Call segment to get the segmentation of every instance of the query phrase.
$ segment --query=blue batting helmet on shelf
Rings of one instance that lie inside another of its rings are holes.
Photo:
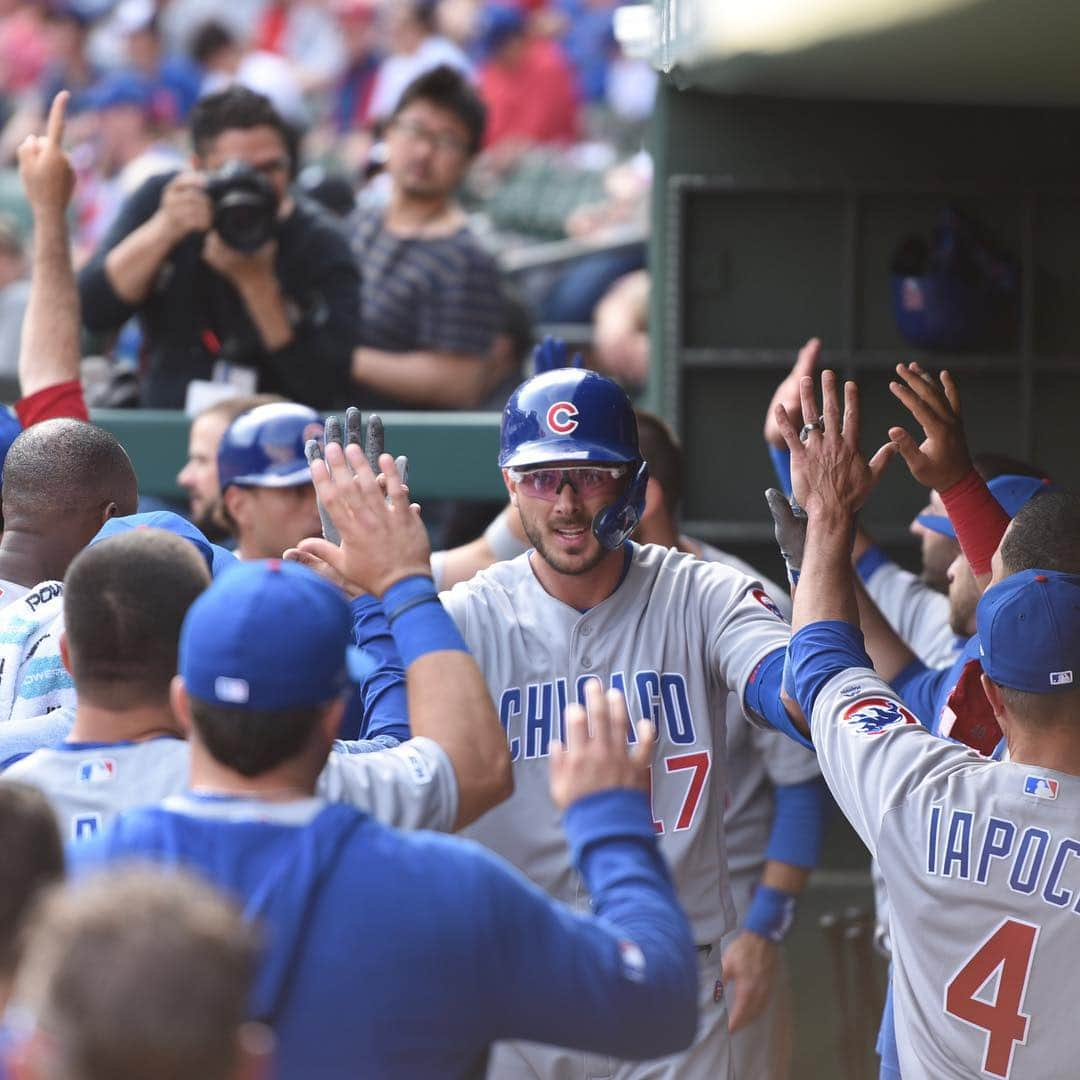
[[[600,462],[629,465],[632,473],[628,487],[617,501],[595,514],[591,529],[603,547],[618,548],[636,528],[644,510],[648,471],[639,451],[636,416],[628,396],[615,382],[590,370],[575,368],[557,368],[532,377],[515,390],[504,409],[501,426],[499,464],[501,468],[527,469],[555,462]]]
[[[290,487],[310,483],[310,473],[304,447],[309,438],[322,438],[323,418],[314,410],[304,405],[282,402],[258,406],[239,416],[230,424],[222,438],[217,454],[219,485],[222,491],[231,485],[250,487]]]

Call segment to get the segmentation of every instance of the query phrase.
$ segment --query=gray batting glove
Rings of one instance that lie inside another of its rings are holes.
[[[771,488],[764,493],[774,522],[774,531],[778,546],[786,566],[790,586],[796,586],[800,572],[805,543],[807,518],[805,513],[793,499],[789,500],[779,489]]]
[[[362,417],[360,408],[350,407],[346,411],[343,431],[341,419],[336,415],[330,415],[325,420],[323,445],[313,438],[305,444],[305,454],[309,464],[316,460],[324,459],[323,447],[331,443],[342,445],[363,445],[366,458],[377,476],[380,470],[378,457],[384,452],[385,436],[384,427],[380,417],[372,413],[368,419],[366,438],[362,438]],[[318,506],[324,537],[327,541],[336,545],[341,543],[340,534],[320,502]],[[400,455],[395,461],[395,466],[403,484],[407,484],[408,468],[408,458]]]

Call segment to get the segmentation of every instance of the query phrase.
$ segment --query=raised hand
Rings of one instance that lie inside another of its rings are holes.
[[[411,504],[391,457],[384,453],[377,463],[382,475],[377,479],[358,444],[328,442],[321,457],[310,458],[312,478],[320,505],[329,517],[340,539],[338,545],[327,540],[307,539],[302,550],[328,564],[338,575],[363,590],[381,597],[392,584],[408,576],[430,575],[430,544],[416,504]]]
[[[566,745],[553,741],[551,745],[549,782],[553,801],[562,809],[587,796],[602,791],[620,788],[647,790],[649,770],[656,738],[654,726],[648,720],[636,724],[637,743],[627,751],[628,715],[624,695],[613,689],[605,695],[598,680],[590,679],[586,684],[587,710],[577,703],[568,705],[565,712]]]
[[[64,212],[74,190],[75,174],[70,160],[61,148],[69,96],[69,91],[60,91],[51,103],[45,135],[28,135],[17,151],[20,176],[27,199],[35,216],[50,212]]]
[[[826,369],[821,376],[823,412],[819,414],[812,378],[805,377],[800,380],[800,399],[805,438],[801,438],[783,403],[776,406],[775,419],[791,455],[793,495],[812,520],[816,517],[851,518],[862,505],[879,480],[896,447],[891,441],[882,446],[868,462],[859,451],[859,410],[858,391],[854,381],[844,385],[844,408],[842,417],[838,400],[836,375]]]
[[[532,356],[534,374],[540,374],[549,371],[567,367],[578,368],[583,367],[583,356],[579,353],[575,353],[568,363],[567,358],[568,349],[565,342],[551,336],[545,336],[541,343],[534,348]]]
[[[778,386],[771,400],[766,414],[763,434],[767,443],[778,449],[784,449],[786,444],[775,418],[777,405],[783,405],[793,424],[802,425],[800,386],[803,377],[813,377],[820,357],[822,345],[820,338],[813,337],[799,350],[795,363],[791,371]]]
[[[948,371],[942,370],[938,383],[916,363],[896,366],[901,381],[890,381],[890,391],[903,403],[923,429],[924,439],[920,444],[902,427],[889,428],[889,436],[915,479],[927,487],[942,492],[963,479],[971,470],[972,462],[962,422],[959,394],[955,383]]]

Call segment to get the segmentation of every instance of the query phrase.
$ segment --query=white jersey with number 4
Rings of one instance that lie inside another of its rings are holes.
[[[742,701],[748,681],[763,657],[786,646],[790,629],[757,581],[733,569],[656,545],[633,546],[625,576],[613,594],[584,614],[546,593],[533,572],[528,554],[494,566],[441,595],[482,669],[507,734],[514,768],[515,790],[510,799],[486,814],[465,833],[502,855],[555,897],[578,906],[588,899],[573,869],[547,781],[550,740],[561,739],[564,704],[583,699],[586,680],[594,677],[625,692],[631,720],[651,719],[659,736],[652,770],[653,814],[661,845],[700,945],[716,942],[734,924],[726,866],[723,817],[727,787],[724,721],[730,691]]]
[[[1080,1075],[1080,1026],[1075,1019],[1080,994],[1080,777],[1014,762],[994,762],[960,745],[931,736],[872,670],[852,669],[833,678],[820,693],[813,708],[812,733],[822,770],[837,802],[878,861],[890,895],[896,1037],[904,1080],[998,1077],[1013,1080],[1057,1080]]]

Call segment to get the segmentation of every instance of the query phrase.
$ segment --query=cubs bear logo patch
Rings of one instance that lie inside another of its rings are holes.
[[[847,707],[842,716],[842,721],[855,728],[860,735],[879,735],[898,723],[907,724],[919,723],[914,715],[897,701],[884,697],[868,697],[854,703]]]

